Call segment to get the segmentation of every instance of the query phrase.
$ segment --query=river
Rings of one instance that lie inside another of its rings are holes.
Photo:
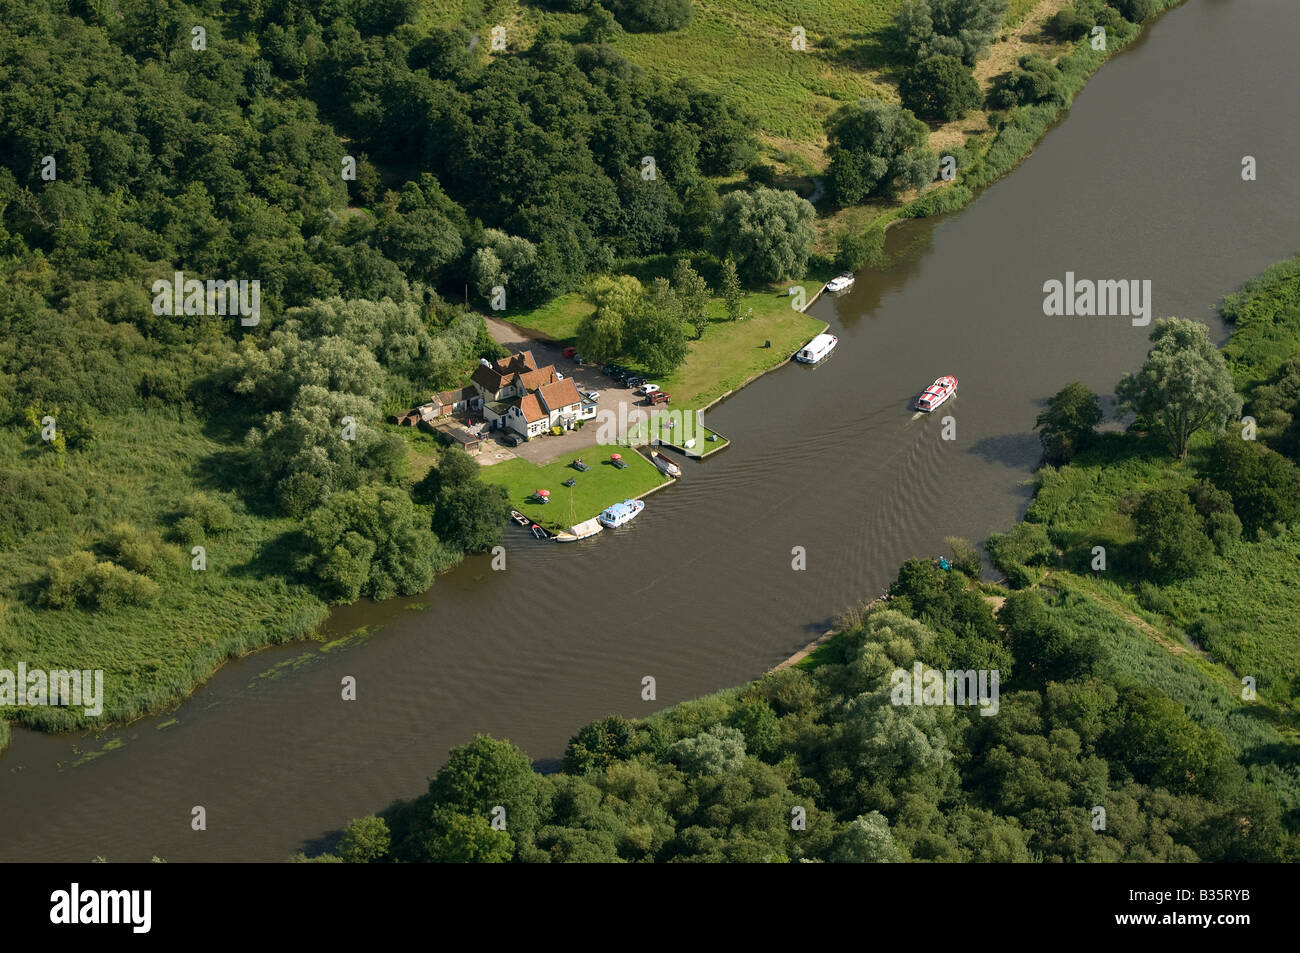
[[[838,350],[822,367],[784,366],[717,406],[706,418],[734,444],[704,464],[690,463],[680,484],[653,495],[636,523],[582,544],[546,547],[510,529],[507,572],[492,572],[486,558],[472,558],[419,598],[342,608],[329,623],[340,635],[366,626],[369,634],[326,653],[308,643],[268,650],[227,666],[176,711],[98,735],[45,736],[19,729],[0,763],[0,860],[279,860],[315,844],[349,819],[421,792],[449,749],[482,731],[509,738],[546,766],[583,723],[613,711],[633,716],[757,677],[827,628],[840,608],[883,591],[904,558],[938,554],[947,534],[981,540],[1022,515],[1039,451],[1032,425],[1046,397],[1075,379],[1104,394],[1145,355],[1148,331],[1121,317],[1045,317],[1042,286],[1050,278],[1151,279],[1155,313],[1203,319],[1223,339],[1213,306],[1223,294],[1300,247],[1299,125],[1293,120],[1300,82],[1300,5],[1291,0],[1191,0],[1152,25],[1143,39],[1101,69],[1023,165],[957,215],[890,230],[899,263],[888,272],[862,274],[850,295],[812,306],[840,338]],[[913,418],[907,399],[944,372],[960,377],[959,394],[936,416]],[[340,702],[340,679],[356,676],[358,700]],[[1257,157],[1259,181],[1241,181],[1244,155]],[[657,679],[657,701],[640,700],[644,675]],[[207,831],[189,827],[194,805],[207,809]],[[807,570],[790,567],[795,546],[806,548]],[[955,421],[955,440],[942,440],[943,415]]]

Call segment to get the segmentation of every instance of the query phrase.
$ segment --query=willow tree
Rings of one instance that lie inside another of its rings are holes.
[[[1149,338],[1153,344],[1141,369],[1135,374],[1126,374],[1116,387],[1120,413],[1132,411],[1162,434],[1174,454],[1180,459],[1184,458],[1192,435],[1201,430],[1219,431],[1229,419],[1240,415],[1242,404],[1223,356],[1210,340],[1206,326],[1194,321],[1172,317],[1158,321]]]

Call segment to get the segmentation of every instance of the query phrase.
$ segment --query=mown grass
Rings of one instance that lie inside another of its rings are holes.
[[[618,451],[628,466],[625,470],[609,465],[608,448],[592,447],[565,456],[548,464],[540,465],[521,459],[510,460],[481,469],[481,480],[505,487],[510,505],[541,525],[551,529],[565,529],[595,516],[611,505],[643,494],[664,483],[665,479],[651,463],[634,449]],[[532,502],[531,498],[537,489],[551,490],[551,502],[547,504]],[[575,457],[581,457],[591,468],[584,474],[568,466]],[[577,481],[572,489],[562,485],[569,477]],[[574,517],[570,518],[570,498]]]
[[[673,409],[700,409],[765,371],[784,363],[795,350],[825,328],[825,324],[794,309],[788,293],[765,290],[744,295],[741,302],[741,321],[727,321],[723,302],[715,297],[709,304],[710,325],[699,340],[692,341],[684,364],[663,378],[647,374],[672,396]],[[541,307],[509,316],[511,322],[564,344],[575,344],[577,326],[594,308],[578,293],[564,296]],[[820,275],[800,282],[811,299],[826,278]],[[644,372],[633,363],[624,362],[629,367]]]
[[[131,412],[100,419],[92,448],[64,456],[62,469],[88,488],[88,505],[65,523],[27,535],[16,548],[0,553],[0,597],[6,604],[0,624],[0,659],[7,668],[22,660],[31,668],[104,670],[104,710],[96,724],[127,720],[181,699],[227,659],[263,646],[309,635],[325,615],[326,607],[295,575],[290,546],[293,521],[262,515],[256,495],[225,489],[227,478],[240,470],[223,438],[205,433],[200,423],[161,413]],[[155,604],[104,611],[80,608],[56,609],[38,607],[48,559],[86,549],[107,560],[102,544],[110,528],[121,521],[164,536],[182,499],[197,490],[224,500],[236,515],[231,530],[206,538],[207,570],[194,571],[189,550],[167,542],[149,574],[160,587]],[[0,431],[0,466],[55,467],[54,455],[12,430]],[[0,716],[40,728],[66,728],[87,723],[80,709],[0,708]]]

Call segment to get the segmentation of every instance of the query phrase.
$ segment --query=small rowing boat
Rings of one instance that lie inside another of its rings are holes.
[[[529,519],[517,510],[511,509],[510,514],[511,519],[516,523],[524,527],[528,527],[531,522]]]
[[[665,455],[656,450],[650,450],[651,460],[662,473],[673,478],[680,478],[682,475],[682,471],[679,465],[674,462]]]

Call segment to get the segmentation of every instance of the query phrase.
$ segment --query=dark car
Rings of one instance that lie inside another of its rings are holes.
[[[644,386],[647,382],[643,377],[635,376],[630,376],[624,380],[625,387],[634,388],[638,388]]]
[[[617,364],[611,363],[602,366],[602,373],[607,376],[614,377],[622,370]]]
[[[504,434],[503,441],[508,447],[517,447],[527,439],[524,436],[516,432]]]

